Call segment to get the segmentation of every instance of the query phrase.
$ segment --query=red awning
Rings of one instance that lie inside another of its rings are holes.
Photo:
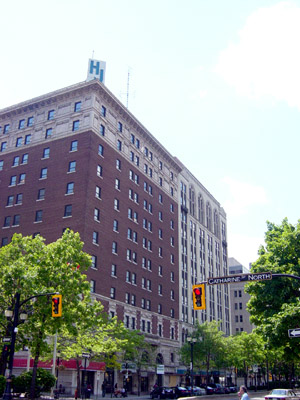
[[[85,370],[94,371],[105,371],[105,363],[103,362],[90,361],[87,366]],[[67,369],[71,369],[75,370],[77,368],[76,366],[76,362],[75,358],[67,361],[63,360],[62,359],[59,363],[60,367],[62,365]],[[15,358],[14,359],[13,367],[16,368],[26,368],[27,366],[27,359]],[[52,367],[52,361],[39,361],[38,366],[38,367],[46,369],[51,369]],[[80,369],[82,370],[84,369],[84,365],[85,364],[80,361]],[[34,367],[33,366],[33,359],[30,359],[30,368]]]

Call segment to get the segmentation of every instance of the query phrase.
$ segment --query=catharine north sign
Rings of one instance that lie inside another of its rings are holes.
[[[265,272],[261,273],[254,273],[235,275],[220,277],[212,277],[207,279],[207,285],[224,284],[236,283],[245,282],[258,281],[267,280],[271,280],[272,278],[272,273],[270,272]]]

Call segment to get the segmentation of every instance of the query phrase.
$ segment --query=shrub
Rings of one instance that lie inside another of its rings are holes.
[[[56,379],[49,371],[41,368],[37,368],[37,373],[35,389],[35,397],[39,397],[41,392],[49,392],[55,383]],[[27,372],[23,372],[20,376],[13,378],[13,388],[14,392],[19,393],[29,393],[30,391],[32,376],[32,370]]]

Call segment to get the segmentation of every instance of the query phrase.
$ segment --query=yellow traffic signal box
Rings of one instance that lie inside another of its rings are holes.
[[[58,294],[59,295],[53,295],[52,298],[52,317],[61,317],[62,315],[62,295]]]
[[[200,284],[196,285],[193,285],[193,308],[196,310],[202,310],[206,309],[205,296],[205,284]]]

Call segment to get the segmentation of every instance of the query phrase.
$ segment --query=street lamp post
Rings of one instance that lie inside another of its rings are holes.
[[[3,394],[3,400],[12,400],[12,395],[11,391],[12,387],[11,382],[12,384],[12,379],[13,365],[15,349],[16,335],[18,330],[18,326],[22,319],[21,317],[26,314],[22,313],[21,312],[19,320],[19,315],[21,307],[30,300],[37,297],[52,295],[58,293],[52,293],[40,294],[34,295],[28,298],[21,302],[20,301],[20,297],[21,295],[18,291],[15,295],[15,302],[13,314],[13,321],[11,331],[11,342],[9,355],[8,372],[8,377],[7,375],[5,390]],[[4,313],[8,316],[7,312]]]
[[[193,351],[194,343],[196,343],[197,339],[193,337],[188,336],[187,339],[187,340],[190,344],[191,348],[191,362],[190,366],[191,382],[191,395],[193,395]]]

